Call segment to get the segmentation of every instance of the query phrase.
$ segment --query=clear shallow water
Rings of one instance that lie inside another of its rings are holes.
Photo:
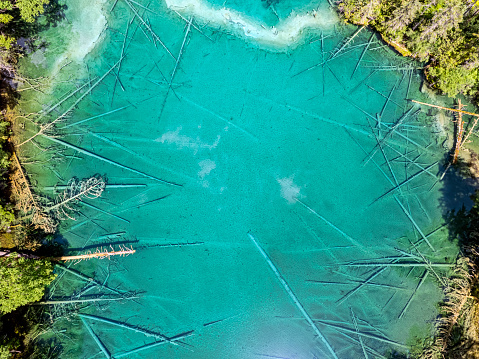
[[[440,137],[433,133],[433,118],[423,112],[391,129],[411,107],[406,98],[422,99],[418,71],[387,71],[391,65],[407,66],[409,61],[397,57],[365,29],[327,65],[310,68],[326,59],[357,28],[328,26],[307,32],[300,45],[264,50],[253,41],[230,35],[229,25],[198,22],[187,32],[186,22],[159,2],[149,3],[150,12],[131,2],[144,21],[133,20],[131,8],[122,0],[110,12],[113,2],[104,2],[105,21],[98,17],[96,24],[107,23],[81,42],[91,50],[85,54],[75,45],[44,51],[45,61],[30,66],[30,71],[58,71],[57,82],[51,103],[91,80],[92,89],[57,128],[59,142],[39,135],[37,145],[77,156],[55,164],[56,175],[39,176],[38,188],[51,195],[44,187],[65,183],[72,177],[83,178],[103,174],[110,184],[133,184],[139,187],[107,188],[100,199],[86,202],[98,208],[83,207],[76,222],[63,222],[60,232],[73,249],[123,242],[137,248],[137,254],[109,261],[90,260],[74,267],[112,287],[141,292],[140,299],[87,307],[79,311],[159,332],[169,337],[195,331],[178,345],[167,343],[127,355],[132,358],[253,358],[257,357],[306,358],[357,358],[364,355],[357,331],[372,358],[393,350],[401,351],[419,335],[428,334],[440,293],[434,272],[423,267],[379,266],[356,267],[344,265],[361,259],[362,263],[424,263],[420,255],[437,264],[452,259],[457,251],[440,230],[427,238],[434,252],[416,229],[427,235],[442,225],[441,184],[434,185],[444,155]],[[152,337],[103,322],[85,319],[113,358],[154,341]],[[82,322],[74,316],[72,321],[58,320],[57,327],[66,330],[68,337],[61,337],[66,357],[85,358],[105,356]],[[72,288],[83,286],[67,275],[61,278],[52,296],[70,295]],[[78,28],[84,9],[71,5],[63,31]],[[51,112],[54,120],[84,94],[89,84]],[[263,17],[258,4],[240,3],[236,10],[256,19]],[[278,6],[304,9],[308,2],[279,2]],[[39,151],[30,142],[20,149],[27,156]],[[377,128],[381,129],[383,152],[376,145]],[[120,70],[107,72],[123,57]],[[34,132],[33,126],[27,124],[25,137]],[[63,64],[57,57],[58,52],[67,54]],[[23,108],[38,107],[32,99]],[[399,184],[402,188],[379,198]],[[367,42],[371,44],[357,66]],[[157,42],[159,38],[173,55]],[[319,331],[331,349],[318,336]],[[90,14],[99,14],[92,6]],[[71,58],[73,62],[59,70]],[[382,124],[375,122],[379,113]],[[37,166],[32,172],[45,170]]]
[[[299,13],[306,11],[310,11],[319,7],[324,11],[327,9],[327,1],[307,0],[286,0],[278,1],[272,0],[250,1],[232,0],[228,1],[220,0],[207,0],[206,3],[217,9],[226,8],[234,10],[251,17],[272,27],[282,20],[285,20],[292,12]]]

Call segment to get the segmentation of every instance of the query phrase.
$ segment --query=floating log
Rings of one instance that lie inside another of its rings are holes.
[[[457,111],[457,115],[458,117],[456,122],[457,134],[455,144],[455,148],[452,162],[454,165],[457,161],[457,160],[462,143],[462,139],[464,130],[464,122],[462,119],[462,113]],[[458,107],[459,111],[461,111],[463,107],[462,103],[461,102],[459,98],[458,103]]]
[[[109,258],[113,256],[125,256],[137,252],[131,248],[123,248],[118,251],[99,250],[93,253],[79,255],[73,256],[68,256],[52,257],[51,260],[58,261],[69,261],[76,260],[76,261],[94,258]]]
[[[474,113],[461,110],[457,109],[449,108],[436,105],[434,105],[417,101],[416,100],[412,100],[410,101],[419,104],[441,109],[454,112],[465,114],[477,117],[479,117],[479,114]]]
[[[138,296],[126,296],[128,297],[106,298],[95,298],[81,299],[59,300],[53,300],[43,301],[32,303],[32,305],[52,305],[63,304],[84,303],[94,302],[107,301],[114,301],[127,300],[131,300],[139,298]]]

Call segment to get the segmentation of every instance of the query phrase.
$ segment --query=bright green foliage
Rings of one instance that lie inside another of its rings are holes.
[[[460,66],[457,67],[447,68],[436,66],[438,67],[430,67],[427,71],[428,78],[432,79],[432,83],[443,92],[449,96],[454,97],[459,93],[469,94],[474,87],[477,87],[478,81],[478,68],[470,70]]]
[[[0,346],[0,359],[7,359],[11,357],[12,355],[8,346],[2,346],[4,345]]]
[[[0,231],[3,230],[5,230],[8,226],[12,225],[11,224],[15,219],[15,217],[13,211],[5,209],[4,207],[0,205]]]
[[[36,17],[44,12],[44,5],[48,4],[50,0],[17,0],[16,5],[19,9],[21,18],[27,22],[34,22]]]
[[[8,14],[1,14],[0,12],[0,23],[5,23],[5,24],[10,22],[13,18],[14,17]]]
[[[0,10],[11,10],[13,9],[13,5],[10,1],[6,0],[0,0]]]
[[[390,41],[405,47],[408,51],[398,48],[399,52],[410,54],[420,60],[429,62],[426,72],[427,77],[433,86],[449,96],[453,97],[460,93],[472,95],[479,98],[479,84],[478,77],[479,61],[477,60],[479,44],[479,13],[474,0],[340,0],[339,9],[348,21],[361,25],[367,24],[372,26],[382,33],[384,37]]]
[[[53,265],[50,261],[41,259],[14,258],[15,255],[8,257],[4,257],[0,259],[0,312],[8,313],[23,305],[40,300],[44,293],[45,287],[52,282],[55,277],[53,273]]]
[[[0,0],[0,49],[10,50],[16,41],[15,37],[9,36],[16,32],[12,28],[3,26],[2,24],[7,24],[13,22],[17,23],[23,21],[29,23],[33,23],[38,16],[44,13],[44,6],[49,4],[50,0],[15,0],[17,1]],[[15,9],[19,9],[19,16],[17,11],[10,11]]]
[[[6,152],[0,148],[0,170],[2,169],[6,169],[10,164],[9,156],[7,152]],[[1,143],[3,141],[0,141],[0,145]]]
[[[343,0],[340,4],[340,9],[346,19],[356,24],[365,25],[371,21],[377,19],[381,12],[381,0]]]
[[[16,42],[15,38],[1,34],[0,35],[0,48],[3,48],[10,49],[12,45]]]

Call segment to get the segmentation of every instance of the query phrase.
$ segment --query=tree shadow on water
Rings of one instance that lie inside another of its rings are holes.
[[[4,25],[2,31],[18,39],[24,39],[19,41],[19,44],[28,52],[34,51],[35,47],[34,42],[36,36],[41,32],[47,30],[51,27],[56,27],[60,22],[65,20],[65,12],[68,6],[64,4],[60,4],[58,0],[50,0],[50,3],[44,7],[44,13],[34,22],[27,22],[21,19],[20,13],[20,9],[14,9],[9,12],[13,17],[12,21]]]
[[[473,154],[470,160],[466,161],[460,158],[457,164],[450,166],[441,182],[442,183],[440,203],[439,204],[443,211],[443,217],[447,225],[449,232],[449,239],[452,241],[458,239],[461,248],[469,241],[468,237],[471,230],[478,231],[477,239],[479,236],[479,222],[476,226],[475,221],[471,221],[471,217],[479,219],[479,208],[475,208],[476,198],[476,192],[479,187],[479,179],[472,176],[477,155]],[[448,162],[450,155],[446,154],[443,164]]]

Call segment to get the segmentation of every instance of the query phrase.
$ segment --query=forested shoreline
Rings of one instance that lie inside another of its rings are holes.
[[[44,308],[28,305],[43,298],[46,286],[54,279],[52,260],[42,259],[37,255],[49,255],[52,249],[45,246],[49,241],[48,234],[25,220],[21,220],[17,202],[12,188],[11,177],[18,169],[15,163],[15,150],[12,139],[12,127],[18,112],[15,108],[21,93],[17,92],[17,83],[21,81],[17,74],[17,63],[20,58],[27,55],[27,49],[35,48],[34,36],[40,31],[54,25],[61,16],[62,6],[55,1],[43,0],[20,0],[16,1],[2,0],[0,4],[0,91],[1,96],[0,111],[0,225],[0,302],[0,358],[53,358],[59,355],[59,348],[53,343],[39,343],[37,337],[45,328],[46,319]],[[23,255],[17,255],[17,251]]]
[[[346,21],[361,26],[369,26],[378,31],[384,40],[403,56],[409,56],[425,63],[424,75],[427,85],[433,89],[452,98],[461,95],[466,96],[477,106],[479,99],[479,2],[472,0],[341,0],[337,2],[337,10]],[[437,318],[435,336],[425,343],[420,343],[414,356],[422,359],[437,358],[479,358],[479,338],[478,334],[479,306],[478,270],[479,266],[479,196],[477,192],[472,198],[475,204],[471,210],[463,209],[457,213],[451,213],[448,224],[451,239],[459,241],[461,253],[456,266],[444,289],[444,300],[439,305],[440,317]],[[464,169],[464,164],[456,166],[456,172]]]
[[[348,21],[357,25],[367,25],[378,31],[388,43],[404,56],[411,56],[427,64],[424,73],[429,86],[451,97],[463,94],[472,97],[477,104],[479,97],[479,4],[476,0],[342,0],[337,3],[339,13]]]
[[[22,172],[22,165],[16,162],[11,130],[16,115],[15,108],[19,95],[16,89],[16,65],[19,58],[38,46],[33,39],[38,32],[56,24],[61,19],[64,6],[55,1],[45,0],[0,0],[1,99],[0,138],[0,186],[2,195],[0,199],[0,250],[7,248],[12,250],[0,253],[0,355],[0,359],[36,357],[58,357],[59,351],[54,342],[42,346],[35,342],[35,338],[42,330],[44,315],[43,308],[27,305],[42,299],[45,287],[54,279],[52,261],[48,259],[37,259],[37,255],[52,256],[52,247],[45,249],[45,244],[49,244],[49,235],[36,224],[31,221],[20,220],[20,212],[12,194],[11,178],[14,173]],[[476,103],[479,99],[479,5],[476,0],[342,0],[336,3],[338,12],[349,22],[362,26],[370,26],[379,32],[385,40],[404,56],[411,56],[427,64],[424,74],[429,86],[453,98],[460,94],[468,96]],[[450,234],[459,238],[463,253],[449,282],[450,286],[445,290],[444,315],[439,319],[437,336],[429,342],[420,344],[415,356],[423,358],[459,358],[465,355],[479,355],[478,342],[474,336],[478,329],[474,324],[479,316],[477,276],[479,241],[479,198],[475,196],[476,207],[469,211],[464,210],[451,216],[455,232]],[[30,258],[15,255],[16,252],[29,253]]]

